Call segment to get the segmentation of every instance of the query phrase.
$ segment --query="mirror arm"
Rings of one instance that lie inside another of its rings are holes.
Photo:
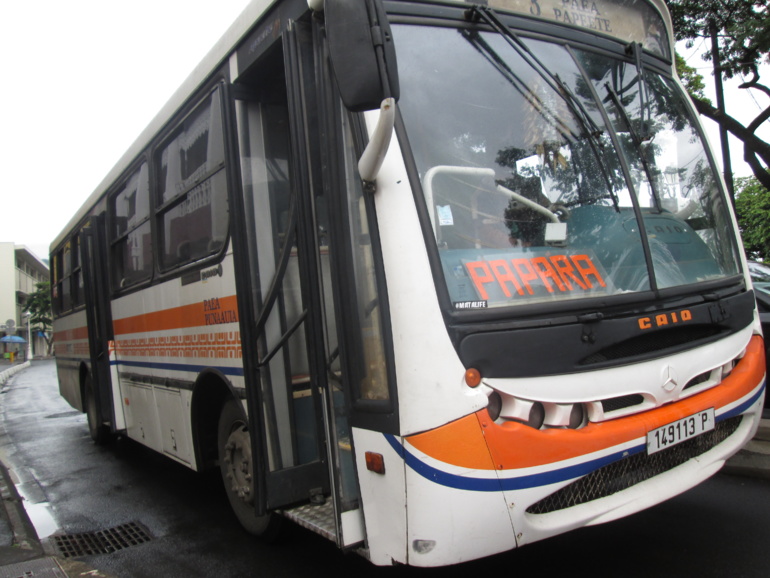
[[[396,106],[394,98],[386,98],[381,103],[379,119],[370,139],[358,163],[359,174],[367,189],[371,189],[381,167],[388,150],[394,127]]]

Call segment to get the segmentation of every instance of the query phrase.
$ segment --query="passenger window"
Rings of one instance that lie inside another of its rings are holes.
[[[224,168],[224,142],[220,92],[218,88],[182,122],[171,138],[158,152],[155,159],[159,234],[161,267],[165,270],[189,263],[219,252],[226,240],[228,223],[227,186]]]
[[[143,163],[139,169],[131,175],[122,188],[112,199],[110,209],[111,221],[112,285],[114,291],[137,284],[150,278],[153,270],[153,258],[151,232],[149,216],[150,211],[149,174],[147,163]]]

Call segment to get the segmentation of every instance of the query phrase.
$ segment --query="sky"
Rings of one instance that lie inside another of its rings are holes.
[[[0,240],[28,246],[40,258],[47,258],[49,245],[163,105],[246,6],[249,0],[72,0],[15,0],[0,2],[0,68],[4,82],[0,95]],[[755,91],[736,90],[734,80],[727,91],[727,111],[746,123],[768,104],[768,97]],[[733,171],[739,176],[749,176],[739,141],[732,141]],[[697,56],[706,49],[696,44],[689,60],[710,81],[710,65]],[[719,146],[718,126],[706,120],[712,145]],[[764,138],[770,141],[770,123],[765,123]],[[770,80],[770,66],[765,75]]]
[[[760,112],[770,105],[770,97],[761,91],[750,89],[739,89],[744,80],[740,78],[734,78],[728,81],[723,81],[725,97],[725,111],[746,126],[758,116]],[[691,49],[686,49],[683,42],[677,44],[677,51],[686,59],[688,64],[696,69],[702,75],[706,85],[705,94],[715,106],[717,102],[713,72],[713,63],[702,59],[702,54],[710,51],[710,40],[702,40],[695,43]],[[743,160],[743,143],[730,135],[728,144],[734,177],[743,177],[752,176],[752,171]],[[719,125],[701,115],[701,120],[706,130],[708,139],[716,157],[721,171],[722,159]],[[770,141],[770,122],[766,121],[758,130],[756,134],[765,141]],[[763,64],[760,68],[761,82],[770,86],[770,64]]]
[[[0,68],[3,80],[0,100],[0,241],[26,245],[40,258],[47,258],[50,244],[145,127],[248,4],[249,0],[11,0],[0,2]]]

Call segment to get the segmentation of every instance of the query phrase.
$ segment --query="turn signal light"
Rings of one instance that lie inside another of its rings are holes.
[[[465,382],[469,387],[474,388],[478,386],[481,382],[482,377],[478,369],[472,368],[468,368],[465,373]]]
[[[365,460],[366,466],[368,470],[380,474],[384,474],[385,472],[384,459],[383,455],[378,453],[367,451],[365,454]]]

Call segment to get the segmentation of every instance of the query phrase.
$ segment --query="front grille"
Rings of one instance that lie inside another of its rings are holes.
[[[603,467],[581,478],[529,507],[526,511],[531,514],[544,514],[557,511],[612,495],[683,464],[692,458],[701,455],[726,439],[736,431],[742,421],[742,415],[719,422],[714,430],[688,440],[677,445],[650,455],[643,452],[619,460]]]
[[[692,379],[684,386],[683,390],[691,388],[706,382],[711,379],[711,371],[705,372],[697,376]]]
[[[644,402],[644,397],[639,394],[632,394],[623,396],[601,400],[601,404],[604,412],[607,413],[638,405]]]

